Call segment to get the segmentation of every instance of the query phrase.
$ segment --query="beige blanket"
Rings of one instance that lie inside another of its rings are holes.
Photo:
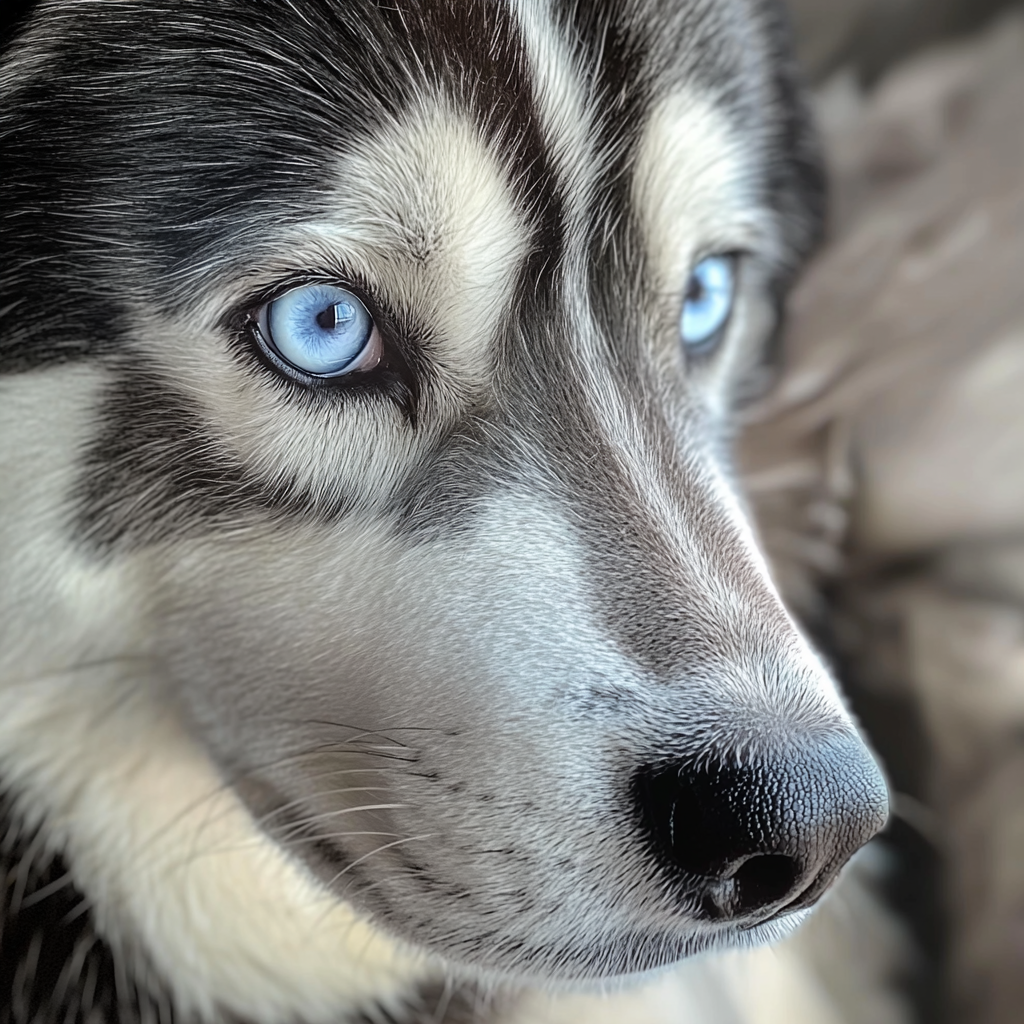
[[[836,183],[834,236],[794,296],[785,343],[785,370],[775,392],[748,413],[742,456],[747,483],[782,588],[793,605],[833,639],[851,685],[875,710],[875,740],[897,783],[897,809],[938,847],[947,873],[942,898],[950,923],[947,1003],[954,1023],[1019,1024],[1024,1020],[1024,16],[1004,18],[979,37],[901,62],[865,97],[850,76],[836,76],[820,90],[820,107]]]

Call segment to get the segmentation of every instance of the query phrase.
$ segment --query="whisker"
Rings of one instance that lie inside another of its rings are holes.
[[[415,841],[432,838],[434,834],[425,834],[421,835],[401,837],[389,843],[377,847],[353,861],[326,882],[325,887],[329,891],[338,883],[340,879],[353,869],[373,856],[384,851]],[[319,920],[321,924],[335,906],[335,900],[339,898],[343,900],[347,897],[348,887],[338,896],[330,894],[325,897],[326,906]],[[383,883],[384,878],[364,886],[362,891],[369,891]]]
[[[327,884],[329,888],[334,885],[345,875],[360,864],[377,854],[410,842],[432,838],[438,834],[435,833],[404,837],[378,847],[353,861],[329,880]]]
[[[340,839],[364,836],[374,836],[396,838],[402,838],[404,834],[370,830],[360,830],[356,831],[348,831],[319,833],[314,836],[296,837],[288,840],[283,844],[290,847],[308,843],[318,842],[325,839]]]
[[[389,734],[402,732],[427,733],[437,733],[446,734],[447,730],[435,727],[418,725],[412,726],[389,725],[386,732],[380,729],[371,729],[364,726],[329,719],[315,718],[292,719],[275,717],[274,721],[300,726],[309,725],[323,726],[334,729],[346,730],[352,734],[346,738],[348,742],[359,742],[368,737],[379,737],[398,746],[407,747],[409,745]]]
[[[280,840],[280,846],[284,849],[298,848],[304,845],[315,844],[325,839],[336,840],[364,836],[397,837],[401,838],[402,834],[375,830],[353,830],[347,831],[330,832],[309,836],[293,836]],[[185,868],[201,858],[216,855],[244,851],[257,848],[259,843],[256,839],[219,846],[215,849],[198,851],[170,866],[176,869]]]
[[[252,842],[203,845],[202,836],[219,819],[232,813],[233,807],[216,807],[218,798],[235,789],[241,781],[260,773],[330,756],[372,759],[382,763],[357,767],[343,767],[303,774],[304,781],[403,770],[403,766],[418,762],[414,748],[396,734],[442,732],[425,726],[388,726],[388,733],[324,719],[315,719],[293,724],[317,725],[350,732],[348,736],[260,761],[221,775],[219,783],[188,803],[148,835],[139,852],[152,851],[184,821],[208,808],[209,812],[192,830],[191,850],[177,857],[172,853],[169,868],[185,867],[203,857],[259,845],[264,837],[255,835]],[[270,830],[272,839],[287,847],[320,839],[337,839],[366,835],[397,837],[355,860],[332,880],[333,885],[349,870],[376,854],[426,836],[403,836],[395,833],[374,831],[332,832],[313,837],[301,836],[303,828],[355,813],[402,809],[407,804],[384,802],[348,807],[306,816],[279,829],[271,828],[278,817],[319,797],[388,790],[386,786],[355,786],[325,789],[306,799],[294,799],[255,819],[257,826]],[[125,654],[90,659],[49,671],[9,680],[14,685],[66,678],[116,666],[153,665],[155,660],[147,654]],[[68,873],[29,894],[16,877],[14,898],[29,906],[42,902],[74,881]],[[114,712],[125,694],[121,691],[110,694],[110,712]],[[84,906],[70,911],[69,921],[84,912]]]
[[[309,796],[295,799],[279,805],[257,819],[257,824],[266,825],[276,817],[285,814],[292,809],[298,807],[308,807],[310,803],[327,796],[335,796],[352,793],[363,792],[386,792],[390,788],[383,786],[374,787],[344,787],[320,790]]]
[[[212,803],[218,797],[231,790],[241,781],[259,772],[329,753],[334,754],[351,754],[361,756],[371,752],[360,750],[350,751],[336,744],[325,744],[318,747],[268,760],[235,772],[224,778],[222,782],[184,807],[149,838],[149,843],[153,845],[189,816],[201,810],[204,805]],[[396,767],[376,765],[359,768],[339,768],[317,773],[304,773],[304,779],[311,780],[356,772],[382,772],[400,770]],[[220,817],[231,812],[231,808],[223,808],[218,815],[208,815],[203,827],[210,826]]]
[[[358,812],[389,809],[401,809],[409,805],[396,803],[382,803],[365,805],[349,808],[345,808],[304,817],[300,820],[274,832],[274,838],[300,832],[310,825],[318,821],[327,820]]]

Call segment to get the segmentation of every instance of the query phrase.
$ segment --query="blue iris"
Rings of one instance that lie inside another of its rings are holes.
[[[680,325],[681,337],[686,346],[698,348],[714,340],[727,323],[734,304],[735,294],[735,260],[729,256],[712,256],[706,258],[696,265],[689,280]]]
[[[266,307],[266,329],[273,347],[282,358],[299,370],[319,376],[341,375],[357,360],[369,344],[374,328],[373,320],[366,308],[354,294],[343,288],[328,284],[314,284],[289,291]]]

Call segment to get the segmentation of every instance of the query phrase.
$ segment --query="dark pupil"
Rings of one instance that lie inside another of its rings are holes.
[[[705,289],[702,281],[695,275],[691,275],[687,288],[686,299],[687,302],[698,302],[702,300],[705,293]]]
[[[316,318],[316,322],[319,327],[325,330],[333,330],[337,325],[337,305],[332,305],[317,314]]]
[[[321,329],[329,331],[353,319],[353,311],[348,302],[341,302],[332,305],[323,310],[316,315],[316,323]]]

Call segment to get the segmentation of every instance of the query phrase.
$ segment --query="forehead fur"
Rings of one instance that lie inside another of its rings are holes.
[[[778,211],[792,249],[805,247],[813,220],[815,163],[788,64],[778,59],[780,30],[771,9],[759,0],[636,5],[627,2],[549,3],[372,4],[300,0],[294,4],[231,0],[212,5],[182,5],[164,0],[96,0],[72,4],[42,3],[7,52],[0,73],[3,209],[24,211],[5,225],[4,289],[30,298],[19,311],[0,314],[0,365],[9,368],[116,347],[124,326],[103,279],[116,277],[122,288],[127,268],[145,302],[182,302],[203,278],[224,272],[240,217],[278,227],[330,207],[339,161],[359,153],[367,138],[425,103],[458,111],[505,164],[511,181],[533,218],[536,273],[558,253],[566,188],[553,169],[582,125],[590,133],[591,166],[606,173],[596,186],[609,205],[651,107],[686,79],[741,131],[756,122],[769,152],[754,187],[765,206]],[[58,274],[65,283],[69,258],[79,266],[73,317],[57,313],[42,298]],[[69,199],[89,215],[89,232],[81,232],[59,212]],[[545,60],[543,48],[565,50],[571,62]],[[30,322],[34,306],[48,307],[44,325]],[[58,59],[61,75],[45,72]]]
[[[681,4],[485,2],[393,4],[252,0],[185,6],[164,0],[42,2],[0,68],[0,206],[5,215],[0,287],[20,300],[0,310],[0,371],[100,356],[116,375],[83,486],[89,527],[154,537],[173,524],[300,507],[333,512],[369,501],[375,507],[402,486],[412,508],[449,496],[422,493],[422,481],[459,476],[460,501],[515,448],[567,463],[595,445],[595,431],[636,433],[633,413],[618,415],[606,362],[636,365],[645,288],[678,293],[699,245],[761,246],[770,278],[781,278],[813,233],[812,161],[772,8],[758,0],[691,0]],[[408,370],[400,403],[368,392],[348,402],[284,386],[226,343],[226,324],[291,276],[309,272],[365,282],[388,309]],[[582,392],[606,395],[605,410],[576,409]],[[530,418],[544,439],[532,445],[521,434]],[[429,471],[443,457],[445,474]]]

